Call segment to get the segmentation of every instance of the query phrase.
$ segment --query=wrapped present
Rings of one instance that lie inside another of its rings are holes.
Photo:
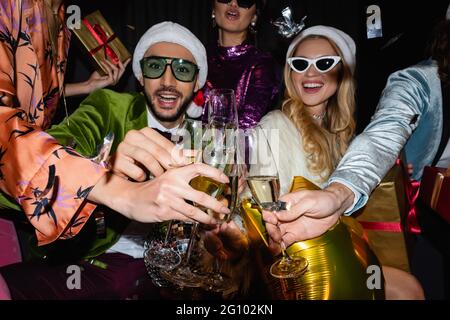
[[[73,28],[72,30],[81,42],[95,62],[98,71],[103,75],[108,73],[106,68],[101,63],[107,59],[117,65],[121,61],[122,63],[132,56],[120,40],[115,34],[100,12],[101,11],[96,11],[83,18],[79,28]]]
[[[421,182],[420,191],[419,195],[422,201],[433,210],[436,212],[450,224],[450,166],[447,168],[432,167],[426,166],[424,170]]]
[[[412,233],[418,233],[420,230],[415,219],[415,211],[413,206],[414,198],[412,188],[408,177],[401,162],[397,161],[371,195],[365,207],[353,214],[363,227],[368,238],[371,247],[383,265],[395,267],[403,270],[409,272],[409,251],[413,242]]]

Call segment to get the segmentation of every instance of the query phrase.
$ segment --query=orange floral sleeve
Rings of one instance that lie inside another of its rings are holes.
[[[69,238],[77,234],[95,208],[94,204],[88,202],[86,198],[96,183],[105,172],[104,168],[81,156],[71,149],[60,145],[43,130],[49,126],[62,92],[69,36],[68,30],[64,26],[59,31],[57,53],[53,54],[51,44],[49,40],[42,0],[0,0],[0,187],[1,191],[13,198],[21,205],[26,215],[35,228],[39,244],[43,245],[60,238]],[[64,8],[61,6],[60,17],[64,19]]]

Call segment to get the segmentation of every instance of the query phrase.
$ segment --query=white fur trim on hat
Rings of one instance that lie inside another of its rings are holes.
[[[333,27],[328,26],[318,25],[319,26],[314,26],[304,30],[292,41],[289,47],[287,52],[286,59],[291,57],[294,53],[294,50],[297,46],[299,42],[308,36],[314,35],[323,36],[333,41],[340,50],[346,63],[350,68],[353,74],[355,69],[356,59],[356,46],[354,41],[349,35],[342,31]]]
[[[132,65],[134,74],[138,80],[142,80],[142,73],[140,63],[145,53],[153,44],[161,42],[166,42],[178,44],[184,47],[191,52],[199,69],[198,79],[200,88],[205,84],[208,70],[207,61],[207,57],[205,48],[198,38],[186,28],[176,23],[166,21],[155,25],[146,31],[137,44],[134,52]]]

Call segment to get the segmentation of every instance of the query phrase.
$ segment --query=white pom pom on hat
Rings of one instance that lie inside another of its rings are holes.
[[[199,106],[192,101],[186,111],[186,112],[189,117],[194,119],[198,118],[202,115],[203,111],[203,107],[201,106]]]

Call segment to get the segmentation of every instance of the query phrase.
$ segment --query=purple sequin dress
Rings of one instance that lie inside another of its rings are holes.
[[[206,98],[210,89],[219,88],[235,89],[239,123],[239,127],[243,129],[254,127],[267,112],[273,107],[276,102],[277,95],[280,89],[281,82],[280,72],[275,61],[269,53],[261,51],[251,44],[244,42],[243,44],[231,47],[223,47],[216,45],[208,46],[208,80],[205,89]],[[203,121],[207,122],[207,107],[203,114]]]

